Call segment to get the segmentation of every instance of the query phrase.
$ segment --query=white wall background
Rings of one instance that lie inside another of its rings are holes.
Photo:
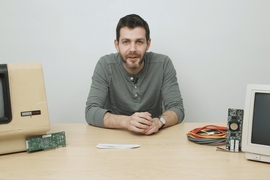
[[[48,104],[51,122],[85,122],[84,115],[85,104],[90,86],[92,74],[96,63],[101,56],[115,51],[113,44],[115,37],[115,28],[119,18],[132,13],[136,13],[142,16],[149,24],[151,32],[152,44],[150,51],[166,54],[170,56],[178,73],[178,79],[183,96],[186,113],[185,122],[210,122],[227,121],[227,108],[244,108],[246,85],[249,83],[270,84],[270,1],[266,0],[139,0],[135,1],[125,0],[101,0],[97,1],[89,0],[8,0],[0,0],[0,64],[38,61],[42,63],[44,73]]]

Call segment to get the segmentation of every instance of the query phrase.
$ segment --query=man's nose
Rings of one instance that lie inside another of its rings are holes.
[[[136,49],[136,43],[131,43],[130,47],[130,51],[135,51]]]

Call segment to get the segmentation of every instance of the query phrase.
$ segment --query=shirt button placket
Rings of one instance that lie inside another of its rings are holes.
[[[133,90],[133,94],[134,102],[139,103],[140,102],[139,89],[137,85],[132,86],[134,87]]]

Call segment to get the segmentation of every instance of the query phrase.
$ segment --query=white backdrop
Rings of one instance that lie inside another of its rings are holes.
[[[132,13],[139,14],[149,23],[152,41],[151,51],[165,54],[170,56],[178,73],[178,79],[183,96],[186,113],[185,122],[192,122],[227,121],[227,108],[244,108],[246,85],[250,83],[270,84],[270,1],[266,0],[141,0],[134,1],[124,0],[101,0],[97,1],[89,0],[48,0],[44,1],[38,0],[0,0],[0,64],[37,61],[42,63],[44,73],[48,104],[51,122],[85,122],[84,115],[85,104],[90,87],[92,74],[96,63],[101,56],[115,51],[113,44],[115,37],[115,28],[119,18]]]

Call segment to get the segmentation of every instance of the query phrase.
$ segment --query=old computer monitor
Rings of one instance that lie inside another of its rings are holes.
[[[249,84],[247,87],[246,94],[243,125],[242,138],[242,151],[244,151],[247,159],[252,160],[266,162],[270,163],[270,85]]]
[[[23,151],[26,151],[26,137],[44,134],[50,129],[50,124],[47,105],[43,73],[41,64],[35,62],[33,63],[24,63],[4,64],[0,64],[0,154],[4,154]]]

